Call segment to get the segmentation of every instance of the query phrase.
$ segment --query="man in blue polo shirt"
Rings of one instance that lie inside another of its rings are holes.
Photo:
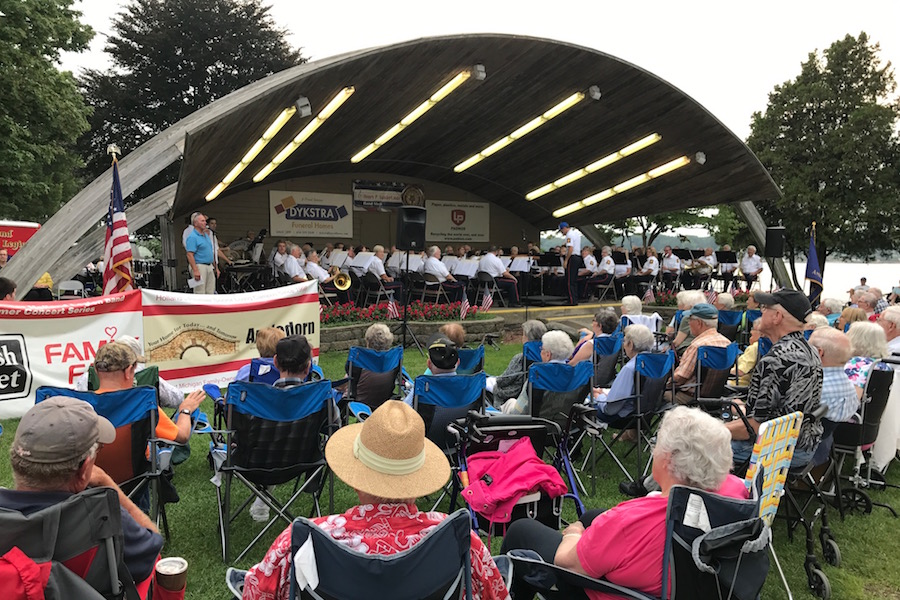
[[[188,261],[194,282],[193,293],[198,294],[214,294],[217,274],[214,265],[214,252],[211,239],[206,233],[206,217],[199,213],[194,213],[192,220],[193,229],[186,238],[185,243]]]

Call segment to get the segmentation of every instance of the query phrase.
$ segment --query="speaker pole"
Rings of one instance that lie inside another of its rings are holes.
[[[406,264],[405,277],[401,278],[405,291],[402,324],[402,346],[405,351],[406,345],[406,337],[408,332],[421,355],[424,356],[424,351],[417,337],[408,324],[408,307],[411,294],[411,284],[409,276],[409,259],[410,251],[407,247],[406,254]]]

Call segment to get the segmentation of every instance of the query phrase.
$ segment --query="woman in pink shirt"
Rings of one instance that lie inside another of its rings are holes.
[[[534,520],[520,519],[511,525],[504,540],[501,553],[517,548],[534,550],[546,561],[574,571],[657,596],[662,593],[662,567],[666,530],[665,524],[668,492],[675,485],[684,485],[717,492],[727,496],[747,498],[747,490],[741,480],[729,474],[732,463],[731,435],[721,422],[697,409],[678,407],[666,413],[659,430],[653,454],[653,474],[662,491],[621,503],[612,509],[588,511],[561,533]],[[611,600],[617,597],[589,589],[586,594],[593,600]],[[514,595],[520,582],[514,582]]]

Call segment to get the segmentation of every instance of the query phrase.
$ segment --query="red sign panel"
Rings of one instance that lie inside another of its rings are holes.
[[[451,211],[451,219],[454,224],[458,226],[464,223],[466,219],[466,214],[465,210],[459,209],[455,209]]]
[[[31,237],[35,234],[40,227],[40,224],[36,223],[12,221],[0,221],[0,249],[7,249],[8,256],[12,257],[25,243]]]

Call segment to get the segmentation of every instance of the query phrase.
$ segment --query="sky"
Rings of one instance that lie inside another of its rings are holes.
[[[881,46],[881,59],[900,66],[900,0],[817,1],[795,0],[740,2],[695,0],[678,2],[651,0],[612,3],[607,0],[539,2],[532,0],[469,0],[418,2],[399,0],[344,0],[335,3],[294,0],[269,0],[276,23],[288,31],[288,41],[312,61],[344,52],[437,35],[469,33],[503,33],[547,38],[578,44],[610,54],[648,70],[693,97],[743,140],[749,135],[752,112],[765,110],[768,94],[776,85],[795,77],[811,51],[824,49],[837,39],[864,31]],[[110,65],[103,49],[114,16],[128,3],[122,0],[77,0],[72,7],[83,12],[82,21],[92,26],[97,34],[89,52],[63,55],[62,68],[78,73],[81,68],[104,68]]]

